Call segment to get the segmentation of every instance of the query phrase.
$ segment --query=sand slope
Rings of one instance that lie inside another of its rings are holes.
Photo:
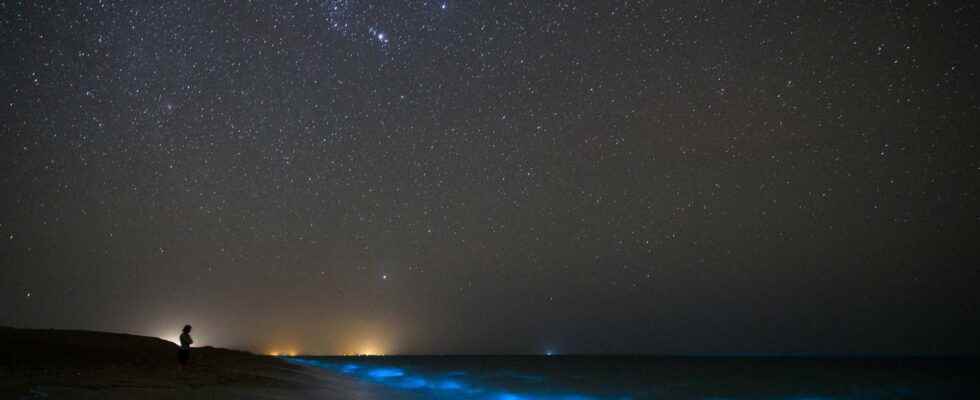
[[[211,347],[192,349],[192,365],[183,373],[178,373],[176,358],[177,345],[161,339],[134,335],[101,332],[62,330],[31,330],[0,327],[0,399],[131,399],[272,399],[339,398],[335,387],[347,384],[317,370],[289,364],[277,358]]]

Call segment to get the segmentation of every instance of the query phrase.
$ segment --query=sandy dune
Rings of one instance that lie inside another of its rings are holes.
[[[343,398],[337,393],[349,393],[351,383],[317,370],[289,364],[277,358],[211,347],[192,349],[192,366],[182,373],[178,373],[176,359],[177,345],[161,339],[133,335],[99,332],[60,330],[36,330],[0,328],[0,398],[7,399],[199,399],[322,399]]]

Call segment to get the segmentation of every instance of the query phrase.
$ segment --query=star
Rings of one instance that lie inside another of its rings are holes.
[[[383,45],[389,43],[389,37],[383,30],[373,27],[368,30],[372,37]]]

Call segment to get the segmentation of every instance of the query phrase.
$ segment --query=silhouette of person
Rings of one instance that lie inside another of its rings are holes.
[[[178,358],[179,365],[179,369],[182,370],[188,364],[190,357],[190,346],[193,342],[190,334],[192,327],[189,325],[185,325],[180,336],[180,347],[177,354]]]

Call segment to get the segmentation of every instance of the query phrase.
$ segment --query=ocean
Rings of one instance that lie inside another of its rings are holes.
[[[341,397],[364,399],[561,400],[678,399],[866,400],[889,399],[980,399],[979,360],[975,358],[866,358],[743,357],[569,356],[386,356],[382,357],[285,357],[290,362],[324,369],[336,376],[335,389]]]

